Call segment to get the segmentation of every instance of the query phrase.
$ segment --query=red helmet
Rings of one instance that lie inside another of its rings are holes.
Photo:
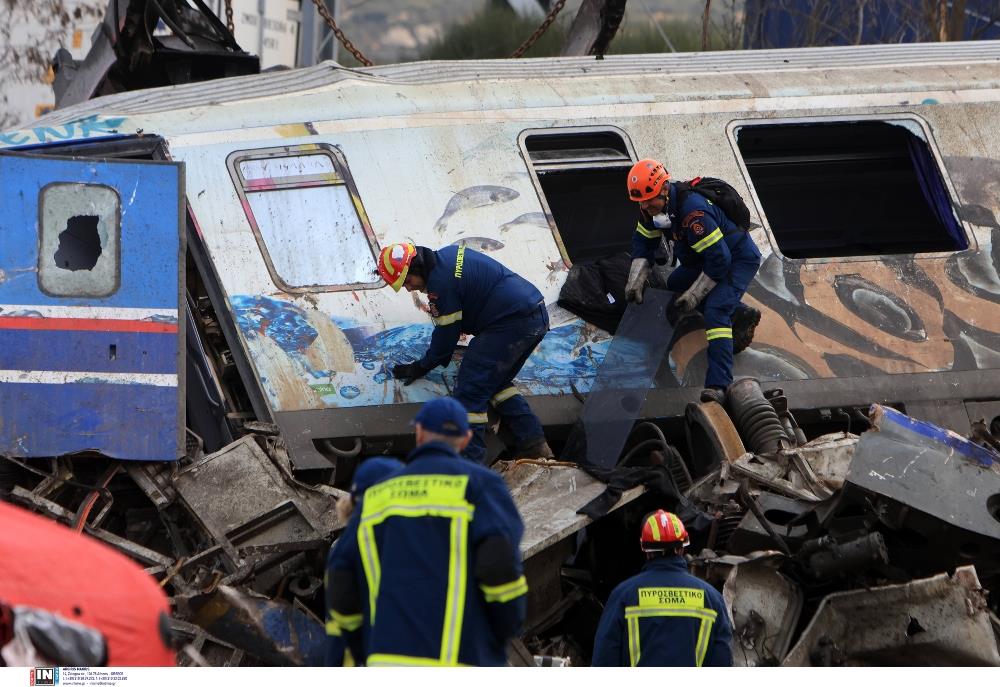
[[[627,185],[630,199],[637,202],[649,200],[657,196],[661,191],[665,182],[671,178],[661,162],[651,159],[643,159],[633,165],[628,174]]]
[[[381,250],[378,262],[378,272],[385,282],[398,292],[404,283],[411,263],[416,253],[415,245],[408,243],[396,243],[387,246]]]
[[[672,513],[662,510],[658,510],[645,517],[643,524],[640,541],[642,550],[653,552],[674,548],[678,542],[687,547],[691,541],[684,525],[678,516]]]

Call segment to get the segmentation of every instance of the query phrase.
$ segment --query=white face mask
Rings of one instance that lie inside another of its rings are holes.
[[[653,226],[657,229],[662,230],[670,229],[672,225],[670,217],[665,211],[656,215],[651,218]]]

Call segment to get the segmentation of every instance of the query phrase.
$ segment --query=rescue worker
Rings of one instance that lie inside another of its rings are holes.
[[[689,543],[689,536],[681,520],[674,513],[658,510],[643,519],[640,542],[647,559],[640,573],[617,586],[610,595],[596,632],[592,666],[730,666],[732,662],[731,646],[732,628],[722,595],[708,583],[688,573],[683,551]]]
[[[555,457],[546,442],[541,424],[512,381],[548,330],[548,316],[542,295],[532,284],[491,258],[464,246],[447,246],[437,251],[404,242],[384,247],[378,261],[378,272],[397,293],[402,288],[427,294],[434,329],[428,351],[419,361],[394,365],[392,375],[408,385],[437,367],[449,365],[461,333],[475,335],[463,356],[453,396],[466,408],[474,435],[464,455],[475,462],[486,463],[485,433],[488,404],[493,405],[506,429],[514,436],[513,457]]]
[[[631,268],[626,288],[626,299],[640,303],[652,260],[665,232],[669,265],[675,255],[681,264],[669,274],[667,288],[679,293],[674,302],[680,313],[690,313],[697,309],[703,314],[708,345],[708,369],[701,400],[723,403],[726,390],[733,380],[733,355],[749,345],[761,316],[760,311],[742,304],[741,299],[761,264],[761,255],[754,241],[719,208],[697,192],[687,192],[683,197],[660,161],[645,159],[636,163],[629,172],[627,183],[630,198],[639,203],[640,217],[633,239]]]
[[[416,448],[405,458],[406,466],[393,477],[368,489],[349,526],[356,530],[358,563],[341,567],[331,579],[331,607],[338,615],[357,618],[365,607],[372,617],[366,665],[439,666],[472,665],[497,666],[506,663],[505,643],[517,633],[525,617],[527,584],[523,575],[520,551],[523,523],[502,478],[491,470],[459,457],[472,435],[464,407],[452,398],[440,398],[426,403],[416,415]],[[352,573],[364,576],[363,584],[351,579]]]
[[[332,594],[331,577],[334,583],[338,582],[336,570],[343,567],[350,567],[357,556],[356,528],[347,527],[331,548],[328,556],[327,571],[324,580],[327,603],[327,620],[326,625],[327,639],[324,666],[344,666],[363,665],[366,654],[365,648],[370,627],[367,613],[361,612],[361,619],[342,616],[332,609]],[[349,494],[336,502],[336,510],[340,522],[348,522],[351,516],[359,507],[365,491],[371,486],[385,480],[401,470],[404,464],[396,458],[379,456],[364,460],[355,472]]]

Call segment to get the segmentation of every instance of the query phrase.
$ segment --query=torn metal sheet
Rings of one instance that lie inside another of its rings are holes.
[[[639,417],[648,392],[671,342],[674,327],[668,322],[667,309],[673,298],[672,292],[648,287],[643,303],[629,305],[611,342],[577,422],[567,440],[562,453],[562,459],[609,468],[616,464],[635,421]]]
[[[730,572],[723,588],[723,596],[732,617],[733,629],[732,651],[735,666],[752,666],[777,665],[787,653],[803,606],[803,593],[800,587],[776,569],[786,558],[770,556],[737,563]]]
[[[859,436],[845,432],[838,432],[818,437],[801,446],[785,451],[790,455],[798,454],[812,470],[818,480],[829,490],[841,489],[849,471],[855,448],[859,440]]]
[[[343,526],[336,515],[334,495],[314,489],[308,489],[291,482],[286,472],[257,443],[252,436],[246,436],[215,453],[208,455],[179,472],[174,484],[180,499],[204,528],[234,561],[259,553],[322,547],[336,529]]]
[[[909,417],[888,407],[873,405],[871,412],[873,429],[863,434],[858,442],[847,479],[849,483],[887,497],[956,526],[983,536],[1000,539],[1000,462],[993,453],[948,430]]]
[[[194,623],[208,632],[260,659],[267,666],[322,666],[324,645],[326,636],[324,627],[316,618],[287,603],[253,595],[232,587],[223,585],[210,594],[190,600]]]
[[[607,485],[574,466],[552,461],[499,462],[496,466],[508,487],[524,523],[525,531],[521,545],[522,555],[525,560],[582,529],[592,521],[589,517],[577,514],[577,510],[602,494]],[[637,486],[622,493],[613,510],[622,507],[639,497],[645,490],[645,486]]]
[[[985,596],[973,566],[957,568],[954,575],[943,574],[902,584],[834,593],[824,599],[812,620],[781,665],[789,666],[832,665],[859,666],[915,665],[952,666],[1000,666],[1000,654],[990,621]]]

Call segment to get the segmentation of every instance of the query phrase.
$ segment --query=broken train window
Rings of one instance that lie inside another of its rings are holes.
[[[233,152],[226,161],[262,253],[275,283],[286,291],[331,291],[378,287],[382,285],[376,274],[377,242],[344,159],[339,151],[321,144]]]
[[[916,119],[909,118],[843,121],[792,121],[761,124],[738,123],[731,127],[762,214],[781,253],[788,258],[814,258],[888,255],[965,250],[969,241],[953,208],[952,197],[927,134]]]
[[[67,183],[52,183],[41,189],[39,205],[39,227],[38,281],[41,290],[48,295],[60,297],[106,297],[117,291],[120,279],[120,230],[121,208],[120,199],[116,190],[108,186],[97,184]]]
[[[637,216],[635,204],[629,200],[625,188],[627,173],[635,158],[631,144],[621,130],[614,128],[573,127],[528,130],[519,135],[522,152],[531,172],[543,206],[554,221],[553,233],[565,258],[572,263],[585,263],[630,250],[632,234]]]

